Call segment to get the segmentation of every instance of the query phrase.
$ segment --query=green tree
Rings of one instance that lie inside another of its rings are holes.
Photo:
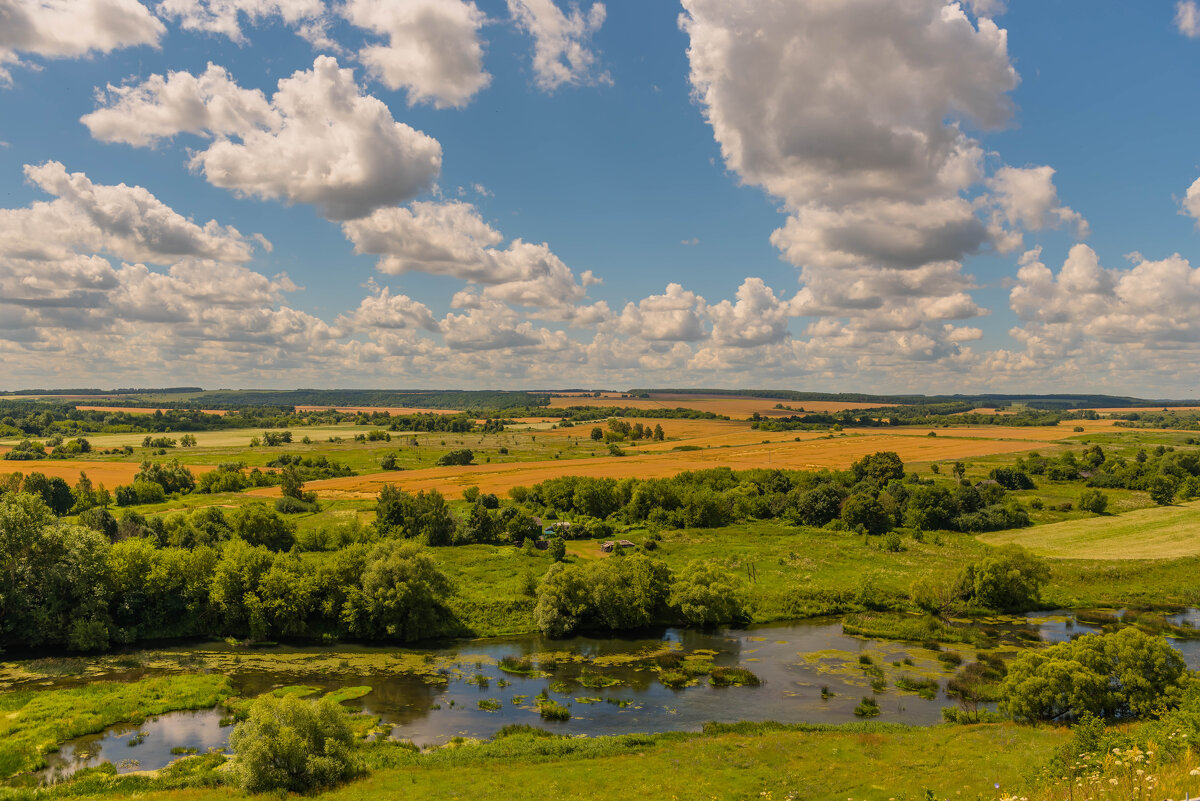
[[[251,793],[274,792],[308,793],[329,788],[349,780],[362,772],[349,712],[331,700],[309,701],[292,696],[276,697],[265,695],[253,701],[247,719],[236,726],[230,738],[230,745],[233,752],[232,773],[241,789]]]
[[[1078,503],[1078,507],[1082,510],[1098,514],[1103,514],[1107,508],[1109,499],[1107,495],[1098,489],[1086,489],[1081,494]]]
[[[1147,483],[1147,489],[1151,499],[1158,505],[1170,505],[1174,500],[1178,487],[1178,483],[1174,476],[1163,474],[1156,474]]]
[[[1041,589],[1049,579],[1050,573],[1047,564],[1019,546],[1012,545],[999,548],[992,554],[966,566],[960,574],[955,584],[957,596],[980,606],[1001,611],[1019,612],[1035,608],[1040,601]]]
[[[294,527],[286,520],[262,503],[252,503],[240,507],[232,512],[229,517],[229,523],[234,534],[252,545],[261,545],[273,551],[282,551],[289,550],[295,542]]]
[[[858,493],[847,498],[842,507],[841,514],[842,520],[854,530],[861,526],[868,534],[877,535],[887,532],[892,526],[891,519],[878,499],[864,493]]]
[[[590,438],[595,441],[599,441],[604,439],[604,432],[602,428],[598,426],[594,426],[591,430],[590,434]]]
[[[734,623],[743,624],[750,620],[750,608],[744,581],[728,567],[708,561],[697,560],[690,563],[676,576],[671,588],[669,603],[686,623],[699,626],[709,626]]]
[[[359,584],[348,591],[342,617],[351,632],[357,636],[373,638],[383,637],[404,641],[412,641],[433,636],[441,631],[446,614],[444,603],[451,593],[450,582],[433,561],[417,544],[386,541],[375,546],[366,558]]]
[[[865,456],[853,464],[851,468],[856,481],[870,480],[883,487],[892,479],[904,479],[904,465],[896,452],[879,452]]]
[[[1054,720],[1068,715],[1077,717],[1089,713],[1105,718],[1149,717],[1179,704],[1189,677],[1182,656],[1161,637],[1154,637],[1130,626],[1112,633],[1088,635],[1041,650],[1025,652],[1010,663],[1007,675],[1000,688],[1001,708],[1018,721]]]
[[[561,537],[552,537],[549,542],[549,551],[550,555],[555,562],[562,562],[566,556],[566,545],[565,540]]]

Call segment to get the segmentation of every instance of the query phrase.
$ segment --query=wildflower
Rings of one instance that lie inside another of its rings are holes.
[[[1190,775],[1193,776],[1200,776],[1200,768],[1195,768],[1190,771]]]

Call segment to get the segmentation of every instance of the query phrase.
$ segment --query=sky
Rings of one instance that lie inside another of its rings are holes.
[[[0,389],[122,386],[476,388],[740,387],[883,392],[1101,392],[1163,398],[1200,398],[1200,266],[1200,140],[1200,8],[1194,0],[1118,4],[1079,0],[681,0],[475,0],[0,0]]]

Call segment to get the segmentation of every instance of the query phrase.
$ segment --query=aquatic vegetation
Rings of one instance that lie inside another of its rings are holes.
[[[914,693],[923,698],[932,699],[936,697],[940,687],[939,682],[933,679],[925,679],[906,674],[901,676],[894,681],[896,688],[901,691]]]
[[[761,680],[752,671],[739,667],[714,667],[709,675],[709,682],[714,686],[760,686]]]
[[[692,682],[693,678],[684,672],[676,670],[664,670],[659,672],[659,681],[665,686],[676,689],[686,686]]]
[[[585,687],[592,689],[600,689],[615,686],[622,684],[621,680],[598,672],[590,671],[585,668],[579,679],[580,684]]]
[[[502,708],[502,704],[500,700],[492,698],[478,700],[477,705],[479,709],[486,711],[493,712],[498,711]]]
[[[569,707],[562,705],[555,701],[546,701],[538,704],[538,712],[544,720],[565,721],[570,720],[571,714]]]
[[[873,717],[878,716],[881,712],[877,701],[873,697],[867,696],[862,698],[854,710],[855,715],[861,717]]]
[[[226,700],[233,692],[227,677],[212,675],[187,675],[150,678],[128,683],[98,682],[70,688],[14,691],[0,695],[0,778],[44,766],[43,755],[68,739],[101,731],[110,726],[125,722],[139,723],[149,717],[177,710],[210,708]]]
[[[507,673],[531,676],[537,674],[531,657],[504,656],[499,659],[497,665],[500,670]]]

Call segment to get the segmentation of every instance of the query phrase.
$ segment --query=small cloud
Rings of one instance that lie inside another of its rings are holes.
[[[1200,38],[1200,8],[1194,0],[1180,0],[1176,5],[1176,12],[1174,20],[1174,25],[1179,32],[1190,38]]]
[[[694,246],[699,244],[700,240],[695,237],[688,239],[684,239],[680,241],[680,244],[686,246]]]
[[[6,148],[10,147],[10,143],[9,142],[0,140],[0,148]]]
[[[479,195],[485,197],[492,197],[493,193],[480,183],[473,183],[472,189]]]

